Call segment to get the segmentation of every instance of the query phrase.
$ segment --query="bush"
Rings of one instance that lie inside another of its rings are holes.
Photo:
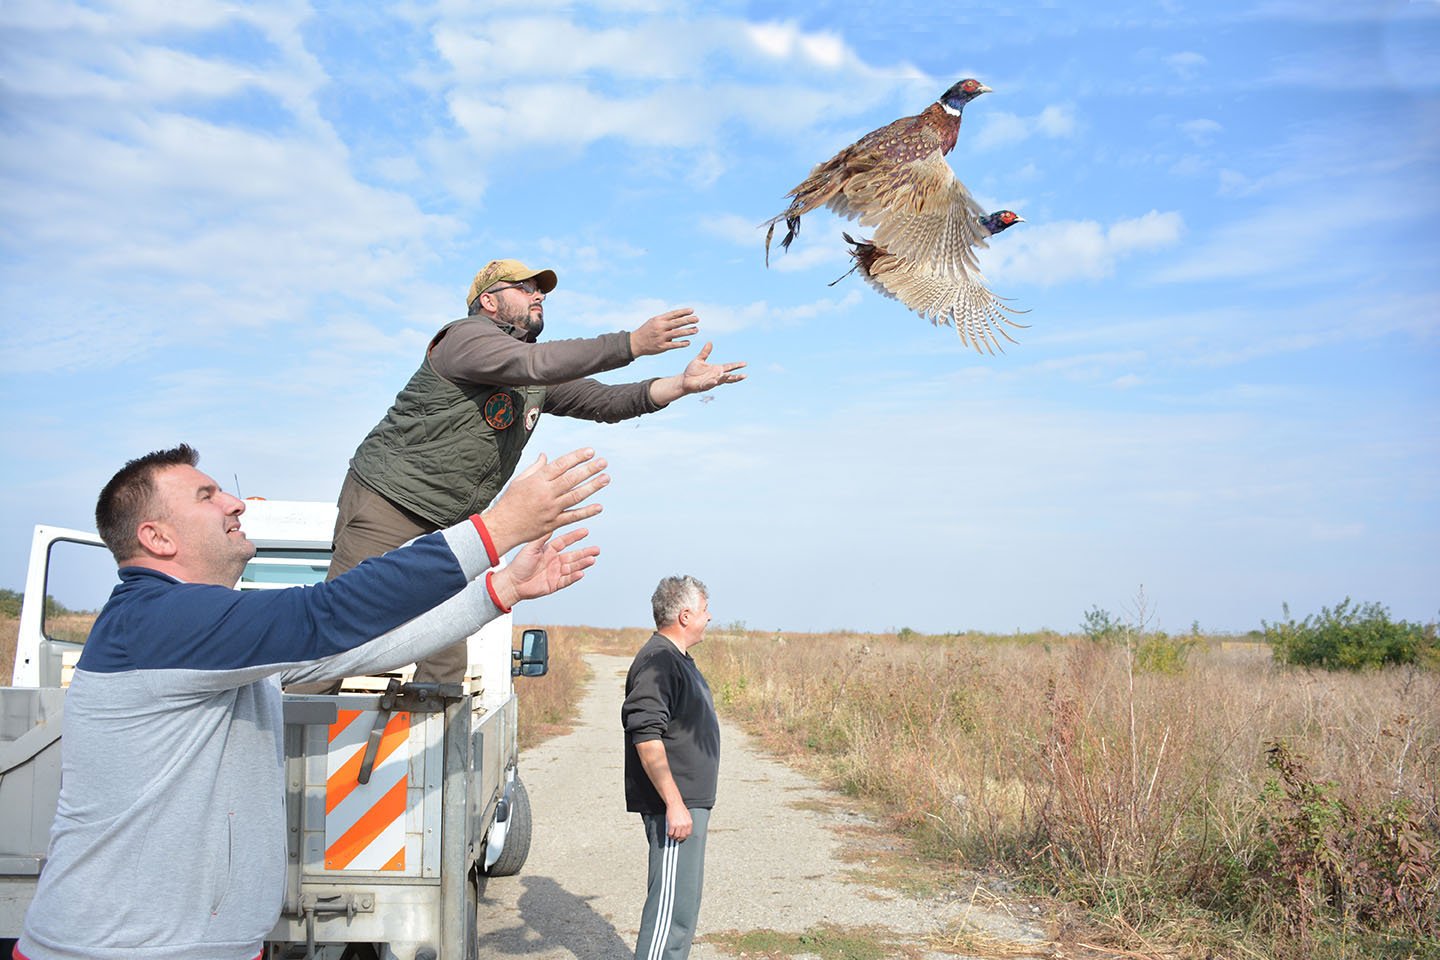
[[[1354,604],[1348,597],[1333,609],[1323,607],[1319,615],[1308,615],[1298,623],[1290,617],[1288,604],[1283,606],[1285,621],[1272,624],[1263,620],[1264,639],[1271,644],[1275,658],[1293,665],[1322,667],[1328,669],[1356,669],[1387,664],[1406,664],[1434,659],[1436,644],[1433,630],[1405,621],[1391,622],[1387,608],[1378,603]]]
[[[1108,611],[1095,606],[1084,613],[1081,629],[1085,638],[1107,647],[1124,638],[1125,628],[1123,622]]]
[[[1250,867],[1248,897],[1263,897],[1278,906],[1285,924],[1305,943],[1316,920],[1328,917],[1353,930],[1387,933],[1392,940],[1433,945],[1440,932],[1440,903],[1435,870],[1440,863],[1433,830],[1416,817],[1403,797],[1372,804],[1343,797],[1338,783],[1316,779],[1290,745],[1283,738],[1268,745],[1268,764],[1277,775],[1266,784],[1256,830],[1263,840]]]
[[[8,589],[0,589],[0,616],[19,618],[24,598],[23,593]],[[56,600],[52,595],[46,595],[46,618],[77,613]]]
[[[1200,637],[1198,621],[1194,624],[1190,635],[1173,637],[1162,631],[1146,632],[1141,628],[1132,629],[1122,620],[1105,609],[1094,606],[1084,613],[1081,629],[1083,636],[1102,647],[1123,646],[1131,651],[1135,671],[1141,673],[1155,673],[1176,674],[1184,670],[1192,649],[1198,644]]]
[[[1185,670],[1191,651],[1200,640],[1196,635],[1172,637],[1163,632],[1158,631],[1140,638],[1135,650],[1135,668],[1138,673],[1153,673],[1176,674]]]

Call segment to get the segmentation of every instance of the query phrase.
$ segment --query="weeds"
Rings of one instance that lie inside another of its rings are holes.
[[[1346,800],[1336,782],[1316,780],[1287,742],[1275,740],[1267,750],[1268,764],[1276,774],[1262,795],[1258,832],[1261,840],[1252,869],[1253,884],[1262,885],[1289,929],[1305,943],[1313,938],[1318,918],[1333,917],[1343,926],[1388,935],[1392,942],[1430,941],[1440,946],[1440,894],[1437,890],[1436,869],[1439,865],[1434,834],[1413,816],[1410,803],[1404,796],[1380,801]]]
[[[1165,942],[1180,956],[1341,957],[1440,953],[1435,931],[1435,851],[1440,842],[1440,676],[1411,667],[1360,674],[1303,674],[1256,655],[1250,645],[1202,635],[1197,627],[1177,639],[1145,629],[1143,597],[1130,623],[1100,640],[1087,634],[1036,644],[981,637],[790,636],[783,646],[758,633],[711,639],[697,654],[724,710],[742,718],[775,749],[793,751],[842,790],[874,801],[925,850],[959,865],[1000,870],[1081,905],[1119,948],[1148,951],[1147,942]],[[1307,759],[1302,776],[1317,792],[1289,794],[1271,748],[1282,740]],[[1328,836],[1331,847],[1304,846],[1303,837]],[[1104,610],[1090,623],[1105,636]]]
[[[850,930],[826,924],[798,934],[765,929],[746,932],[731,931],[706,935],[702,941],[722,945],[729,953],[768,960],[781,960],[795,956],[819,957],[823,960],[876,960],[896,956],[893,947],[875,930]]]
[[[578,713],[579,701],[591,674],[582,658],[583,628],[563,627],[549,627],[549,670],[545,676],[537,678],[517,678],[515,682],[518,695],[518,735],[521,748],[533,746],[551,737],[568,731],[568,726]],[[516,624],[512,629],[516,647],[524,627]]]
[[[1011,874],[1028,890],[1059,896],[1082,909],[1084,923],[1111,955],[1338,960],[1440,956],[1440,893],[1440,674],[1411,665],[1357,672],[1309,672],[1279,664],[1252,638],[1222,638],[1192,630],[1174,639],[1149,629],[1143,595],[1125,623],[1098,609],[1092,634],[978,635],[786,634],[736,630],[713,636],[696,652],[722,711],[745,722],[771,749],[792,755],[841,790],[869,800],[922,851],[952,865]],[[552,628],[552,659],[560,647],[631,655],[649,632]],[[1179,644],[1174,670],[1144,651]]]

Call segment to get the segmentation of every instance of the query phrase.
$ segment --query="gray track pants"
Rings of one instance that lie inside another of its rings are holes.
[[[676,842],[666,837],[666,817],[662,814],[642,814],[649,850],[648,888],[635,953],[636,960],[685,960],[689,955],[698,917],[703,883],[705,843],[710,810],[703,808],[688,808],[693,820],[693,831],[684,841]]]

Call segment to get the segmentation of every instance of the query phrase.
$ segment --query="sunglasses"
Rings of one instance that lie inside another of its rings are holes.
[[[505,286],[492,287],[484,292],[492,293],[508,289],[520,289],[528,295],[533,295],[541,292],[539,281],[535,278],[531,278],[517,283],[512,283]]]

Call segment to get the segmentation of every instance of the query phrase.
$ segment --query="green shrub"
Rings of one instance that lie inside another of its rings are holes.
[[[1132,629],[1109,611],[1095,606],[1084,613],[1081,630],[1086,638],[1103,647],[1128,645],[1132,648],[1134,668],[1137,672],[1175,674],[1184,670],[1191,652],[1200,640],[1198,621],[1192,625],[1191,634],[1173,637],[1162,631],[1147,632]]]
[[[1316,780],[1286,740],[1270,742],[1267,763],[1274,772],[1262,795],[1256,827],[1261,840],[1243,886],[1248,899],[1263,898],[1278,907],[1285,923],[1303,939],[1317,920],[1335,920],[1353,933],[1387,934],[1389,939],[1434,946],[1440,931],[1440,903],[1435,871],[1440,862],[1435,830],[1412,812],[1405,798],[1368,803],[1343,797],[1337,782]]]
[[[1084,613],[1081,629],[1084,636],[1104,647],[1124,639],[1125,627],[1123,622],[1108,611],[1095,606]]]
[[[0,615],[15,618],[19,618],[24,598],[23,593],[8,589],[0,589]],[[47,595],[45,612],[47,617],[51,617],[70,614],[77,612],[70,609],[58,601],[52,595]]]
[[[1158,631],[1140,638],[1135,651],[1135,667],[1138,672],[1176,674],[1185,670],[1191,650],[1199,643],[1199,637],[1194,635],[1172,637],[1165,633]]]
[[[1277,623],[1262,622],[1265,640],[1271,644],[1274,657],[1294,665],[1322,667],[1328,669],[1356,669],[1387,664],[1404,664],[1433,660],[1436,644],[1433,630],[1405,621],[1391,622],[1387,608],[1378,603],[1354,604],[1348,597],[1333,609],[1323,607],[1319,615],[1309,615],[1297,623],[1290,615],[1288,605],[1283,605],[1285,620]]]

